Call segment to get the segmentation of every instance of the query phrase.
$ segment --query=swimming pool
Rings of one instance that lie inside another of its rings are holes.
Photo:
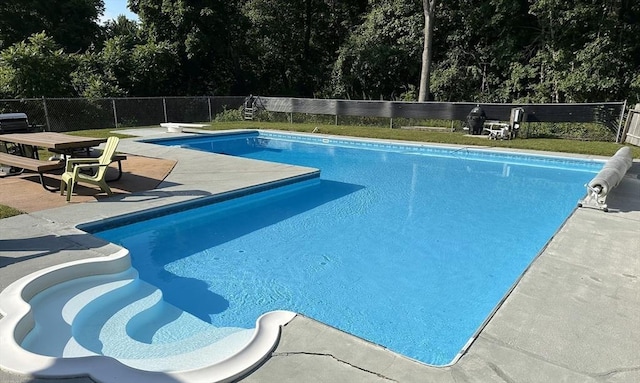
[[[156,143],[318,168],[322,178],[118,227],[91,228],[94,234],[130,249],[133,263],[143,280],[161,289],[169,303],[216,327],[250,328],[264,312],[283,309],[298,312],[430,365],[445,365],[454,361],[575,207],[578,199],[584,195],[584,184],[603,166],[600,162],[462,148],[449,148],[303,136],[260,132],[214,137],[210,136],[160,141]]]

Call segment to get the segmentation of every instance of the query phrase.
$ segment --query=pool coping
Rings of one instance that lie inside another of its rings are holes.
[[[307,318],[296,317],[284,330],[283,335],[284,335],[283,340],[274,353],[272,358],[254,372],[245,378],[246,381],[250,381],[253,379],[259,379],[255,381],[271,381],[268,379],[264,380],[265,376],[270,376],[272,368],[269,366],[276,365],[286,358],[283,357],[283,352],[281,348],[287,349],[291,345],[286,334],[290,333],[302,331],[302,332],[309,331],[309,328],[320,328],[320,331],[327,332],[333,332],[328,330],[321,325],[314,323]],[[36,220],[43,220],[47,221],[42,225],[46,226],[46,222],[54,222],[63,224],[62,231],[60,227],[56,228],[54,224],[49,229],[63,234],[69,230],[73,231],[73,227],[68,226],[73,222],[77,222],[77,218],[73,218],[66,215],[65,211],[72,210],[77,210],[70,206],[65,208],[51,209],[56,211],[46,212],[39,214],[31,214],[29,218]],[[601,217],[614,218],[619,218],[632,222],[637,222],[637,211],[635,207],[625,211],[620,211],[620,218],[608,213],[587,211],[582,209],[576,210],[568,220],[569,221],[574,221],[576,217],[583,219],[587,218],[588,220],[597,219]],[[441,375],[445,373],[444,371],[450,372],[451,371],[459,371],[460,364],[469,360],[469,359],[474,360],[468,353],[461,362],[451,367],[440,369],[434,372],[429,368],[425,369],[421,367],[417,367],[413,366],[412,368],[422,371],[419,375],[423,375],[425,371],[431,371],[430,373],[437,375]],[[365,344],[362,346],[366,349],[371,349],[370,352],[374,354],[381,351],[384,355],[389,353],[384,350],[380,350],[376,345]],[[148,149],[142,148],[135,144],[131,145],[123,145],[123,149],[126,146],[130,146],[133,151],[141,154],[149,153]],[[312,358],[311,352],[301,352],[295,355],[289,355],[291,359]],[[324,365],[321,363],[317,363],[317,362],[310,365],[305,365],[308,370],[308,374],[314,372],[314,365]],[[180,195],[172,196],[167,193],[166,198],[172,199],[168,197],[178,197],[173,200],[186,200],[189,198],[180,198],[184,196]],[[323,371],[327,377],[327,381],[330,381],[329,378],[332,374],[330,370]],[[595,156],[576,156],[580,158],[594,158],[598,159],[601,157]],[[113,212],[104,212],[104,214],[99,216],[104,217],[112,215]],[[28,219],[24,218],[8,219],[12,221],[23,221]],[[484,337],[481,340],[483,344],[482,347],[484,347],[488,337]],[[4,279],[6,270],[0,270],[0,274]],[[541,154],[539,152],[527,151],[521,151],[525,153],[530,152],[537,154]],[[636,182],[630,176],[626,181]],[[296,375],[291,373],[295,371],[289,371],[284,375]],[[388,368],[386,373],[378,373],[381,375],[388,376]],[[475,345],[470,348],[470,351],[480,346]],[[416,144],[416,143],[397,141],[406,144]],[[483,370],[483,374],[492,374],[491,371],[487,372]],[[635,270],[628,274],[637,274],[637,270]],[[316,359],[321,359],[321,355],[316,355]],[[564,154],[556,154],[560,156],[569,156]],[[402,362],[395,362],[402,364],[407,363],[407,361]],[[393,359],[397,358],[397,355],[390,357]],[[353,342],[355,341],[349,338],[349,342]],[[470,377],[467,381],[474,381]],[[110,207],[110,204],[106,204],[105,207]],[[340,333],[334,336],[341,337]],[[609,214],[608,216],[602,216],[602,214]],[[15,381],[19,381],[19,377],[17,377]],[[489,331],[483,330],[484,334]],[[632,371],[627,368],[626,372]],[[330,355],[339,354],[335,352]],[[529,371],[529,373],[536,373],[533,371]],[[448,145],[437,145],[440,146],[450,146]],[[68,214],[73,215],[74,211]],[[500,308],[499,313],[504,309]],[[491,148],[491,150],[495,150],[497,148]],[[511,300],[511,295],[510,297],[506,300]],[[411,381],[411,379],[406,379],[406,381]],[[415,362],[408,361],[410,364]],[[451,147],[460,147],[451,145]],[[506,151],[515,151],[510,149]],[[637,268],[637,262],[634,266]],[[0,220],[0,225],[4,222],[2,222]],[[339,360],[343,358],[335,358]],[[294,372],[300,373],[298,370]],[[584,375],[588,377],[588,374]],[[35,265],[31,265],[33,266],[38,267]],[[371,370],[375,370],[375,368]]]

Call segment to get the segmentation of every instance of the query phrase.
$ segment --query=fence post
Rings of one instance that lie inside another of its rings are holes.
[[[338,114],[336,114],[335,117],[335,124],[337,127],[338,123]]]
[[[212,122],[212,116],[211,101],[211,97],[207,97],[208,105],[209,121],[210,122]]]
[[[117,108],[116,107],[115,99],[112,98],[112,105],[114,118],[115,128],[118,128]]]
[[[164,97],[162,98],[163,104],[164,120],[165,123],[168,122],[167,117],[166,103],[166,99]]]
[[[617,133],[616,136],[616,143],[622,143],[622,136],[621,132],[624,115],[626,108],[627,100],[625,99],[623,106],[621,110],[620,116]]]
[[[43,95],[42,97],[43,107],[44,111],[46,124],[47,126],[47,131],[51,131],[47,106],[45,97]]]

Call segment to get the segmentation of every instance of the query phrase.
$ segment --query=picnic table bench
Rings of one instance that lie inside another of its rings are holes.
[[[44,173],[52,173],[53,171],[65,168],[65,160],[47,161],[29,157],[0,152],[0,164],[11,166],[16,168],[29,170],[38,173],[41,185],[48,191],[58,191],[59,188],[46,185],[44,178]],[[127,159],[126,155],[122,154],[117,154],[112,157],[112,163],[117,161],[118,167],[118,174],[116,178],[107,181],[118,181],[122,176],[122,166],[121,162]],[[19,174],[22,172],[20,171],[12,174]]]
[[[43,173],[49,172],[66,167],[64,161],[44,161],[29,157],[0,152],[0,163],[6,165],[21,169],[27,169],[38,173],[41,185],[47,190],[52,191],[59,190],[46,185]],[[20,171],[12,174],[19,174],[22,172]]]
[[[91,148],[106,141],[106,139],[100,138],[83,137],[51,132],[39,132],[37,133],[29,133],[7,134],[0,135],[0,140],[4,143],[10,143],[17,144],[18,150],[13,153],[0,152],[0,164],[11,166],[17,168],[30,170],[38,173],[41,184],[46,190],[53,191],[60,190],[46,185],[43,177],[43,173],[48,173],[65,167],[65,163],[64,158],[74,155],[84,153],[88,156],[91,154]],[[58,161],[43,161],[38,158],[37,147],[47,148],[51,151],[63,154],[63,158]],[[108,181],[115,181],[120,179],[122,175],[122,166],[121,162],[126,159],[126,155],[117,154],[113,156],[111,163],[117,162],[118,166],[118,176]],[[20,174],[20,171],[12,174]]]

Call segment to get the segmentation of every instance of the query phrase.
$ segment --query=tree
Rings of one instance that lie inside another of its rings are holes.
[[[309,96],[321,94],[326,90],[326,85],[335,58],[335,54],[351,29],[359,20],[360,13],[366,6],[366,1],[344,2],[333,0],[249,0],[243,9],[243,13],[250,23],[246,36],[246,40],[250,49],[248,70],[255,76],[252,86],[254,92]]]
[[[529,93],[529,68],[524,69],[532,55],[532,31],[533,17],[528,14],[528,4],[526,0],[496,0],[484,1],[458,0],[453,2],[441,2],[436,10],[436,18],[438,22],[434,27],[434,52],[432,73],[430,77],[430,91],[436,100],[447,101],[500,102],[510,101]]]
[[[79,61],[78,66],[75,71],[71,74],[73,86],[76,91],[78,96],[92,99],[108,97],[123,97],[127,95],[127,91],[119,86],[117,79],[110,74],[102,70],[101,59],[100,54],[87,53],[79,56]]]
[[[137,45],[132,49],[131,54],[133,64],[133,68],[131,72],[131,83],[130,96],[164,96],[169,92],[174,95],[176,91],[171,88],[175,85],[172,75],[178,71],[179,59],[172,45],[165,42],[157,43],[151,41]]]
[[[430,83],[431,65],[432,57],[433,37],[435,9],[437,2],[436,0],[423,0],[424,24],[424,39],[422,57],[422,66],[420,80],[419,96],[418,101],[421,102],[427,101],[429,97]]]
[[[490,102],[572,102],[622,100],[640,102],[640,2],[632,0],[579,0],[572,2],[557,0],[454,0],[447,2],[432,0],[357,0],[349,2],[329,0],[129,0],[130,8],[140,16],[140,23],[121,17],[99,28],[96,18],[104,11],[103,0],[16,0],[0,2],[0,91],[5,97],[86,95],[91,97],[220,94],[256,94],[331,97]],[[34,38],[24,41],[35,31]]]
[[[121,15],[117,19],[106,22],[103,28],[103,33],[106,38],[101,49],[81,55],[80,65],[74,73],[74,85],[80,95],[91,98],[133,96],[160,96],[176,93],[174,77],[174,73],[179,73],[179,59],[172,45],[166,42],[157,43],[152,40],[146,41],[141,38],[141,30],[138,23]]]
[[[161,0],[130,0],[129,5],[133,12],[137,13],[141,21],[142,32],[145,39],[156,44],[168,44],[179,59],[179,66],[174,74],[172,87],[179,94],[229,94],[237,83],[241,82],[243,74],[239,71],[240,65],[240,56],[246,51],[243,41],[246,21],[241,15],[240,7],[246,2],[242,0],[210,0],[206,1],[188,0],[165,1]]]
[[[640,67],[640,27],[638,23],[640,16],[640,7],[637,2],[626,0],[614,0],[599,2],[584,0],[568,3],[558,0],[535,1],[530,8],[530,13],[536,16],[537,25],[537,51],[530,64],[535,69],[536,77],[531,86],[540,101],[563,102],[608,101],[620,100],[629,97],[633,82],[632,73],[636,73]]]
[[[408,0],[390,2],[382,0],[372,1],[370,10],[366,14],[362,23],[354,29],[340,49],[332,71],[332,96],[353,98],[395,99],[408,90],[418,77],[420,50],[414,42],[421,39],[423,21],[416,2]]]
[[[125,36],[119,35],[107,40],[103,49],[95,53],[88,53],[80,56],[81,60],[80,65],[73,75],[75,88],[81,96],[92,98],[134,96],[162,96],[176,92],[172,88],[174,84],[173,74],[178,71],[178,58],[172,46],[164,42],[156,43],[151,41],[143,44],[134,44]]]
[[[98,17],[104,12],[104,5],[103,0],[2,0],[0,4],[0,50],[26,39],[34,33],[44,32],[63,48],[64,52],[71,53],[82,52],[89,48],[97,39],[99,35]]]
[[[71,79],[71,73],[75,68],[77,56],[73,55],[67,55],[45,32],[33,35],[26,40],[0,51],[0,97],[5,98],[60,97],[70,97],[75,95]]]
[[[102,27],[102,34],[105,40],[119,36],[127,39],[129,44],[141,44],[145,42],[141,37],[141,30],[138,22],[129,19],[123,15],[119,15],[115,20],[107,20]]]

